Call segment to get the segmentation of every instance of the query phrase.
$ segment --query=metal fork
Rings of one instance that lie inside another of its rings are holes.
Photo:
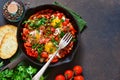
[[[58,48],[54,54],[52,55],[48,61],[38,72],[32,79],[33,80],[39,80],[40,78],[43,74],[51,62],[54,57],[58,52],[61,48],[62,49],[67,46],[70,42],[72,38],[72,34],[69,32],[65,34],[61,40],[58,46]]]

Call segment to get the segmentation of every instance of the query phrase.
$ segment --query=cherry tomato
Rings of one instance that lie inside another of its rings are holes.
[[[65,77],[61,74],[60,74],[56,76],[55,80],[65,80]]]
[[[66,78],[67,79],[71,79],[73,76],[74,72],[71,70],[66,70],[64,74]]]
[[[65,23],[69,23],[69,19],[64,20],[67,22]]]
[[[69,19],[66,19],[62,24],[63,26],[67,26],[69,22]]]
[[[47,52],[42,52],[41,55],[42,58],[48,58],[48,56]]]
[[[27,35],[29,32],[30,31],[26,28],[23,28],[23,35]]]
[[[56,35],[55,40],[58,41],[59,39],[58,35],[57,37]]]
[[[67,23],[65,22],[61,23],[64,25],[62,26],[67,26]]]
[[[75,75],[80,75],[81,74],[83,70],[81,66],[77,65],[73,67],[73,72],[74,70]]]
[[[58,62],[59,58],[56,56],[55,56],[52,61],[52,63]]]
[[[63,13],[57,13],[58,18],[61,19],[63,15]]]
[[[72,25],[71,24],[70,29],[72,34],[74,35],[76,31]]]
[[[54,32],[55,32],[55,28],[51,27],[51,31]]]
[[[45,38],[45,41],[44,39],[43,43],[47,43],[50,39],[49,38]]]
[[[75,80],[84,80],[84,77],[80,75],[79,76],[75,76],[74,79]]]
[[[38,57],[38,55],[37,51],[36,51],[30,47],[27,47],[26,50],[28,55],[36,58]]]
[[[30,42],[26,42],[25,44],[24,42],[24,47],[30,47],[31,46]]]

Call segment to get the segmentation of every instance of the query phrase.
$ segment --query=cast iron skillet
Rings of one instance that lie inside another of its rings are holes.
[[[67,63],[71,61],[72,61],[73,58],[79,45],[78,42],[78,38],[80,34],[80,31],[78,30],[80,30],[75,20],[71,14],[65,9],[59,6],[54,5],[50,4],[45,4],[47,5],[42,5],[37,7],[26,10],[24,17],[21,21],[18,26],[17,37],[18,42],[19,46],[19,47],[21,50],[21,54],[18,59],[15,60],[11,68],[18,64],[19,62],[25,59],[29,60],[30,62],[38,66],[43,66],[44,64],[45,63],[41,63],[37,60],[31,57],[26,54],[26,51],[23,45],[23,42],[21,34],[23,29],[21,29],[25,26],[22,24],[26,19],[27,21],[29,17],[37,12],[41,10],[47,9],[51,9],[57,11],[59,11],[65,14],[67,18],[69,18],[71,23],[72,23],[74,27],[77,31],[76,35],[75,33],[77,39],[76,42],[75,42],[73,47],[72,50],[69,55],[65,56],[66,57],[61,59],[56,63],[52,63],[48,66],[51,67],[52,67]]]

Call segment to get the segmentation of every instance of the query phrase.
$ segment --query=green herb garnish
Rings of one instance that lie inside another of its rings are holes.
[[[30,27],[34,29],[38,28],[42,25],[46,25],[45,24],[48,20],[47,19],[43,17],[43,18],[32,20],[28,20],[23,22],[23,24],[29,24]]]
[[[53,27],[57,28],[60,27],[61,22],[57,22],[54,24],[57,24]]]
[[[65,32],[61,31],[60,35],[61,39],[65,34]]]
[[[51,40],[53,44],[57,47],[59,43],[60,42],[57,42],[53,37]]]
[[[27,66],[29,67],[26,66],[20,65],[15,68],[11,70],[7,69],[1,72],[0,73],[0,80],[31,80],[33,75],[37,72],[37,69],[32,67],[33,66]]]
[[[37,50],[39,54],[44,50],[44,44],[39,44]]]
[[[43,47],[38,47],[40,48],[37,48],[38,53],[41,53],[43,51]]]
[[[37,50],[39,54],[43,51],[44,47],[44,45],[42,44],[35,44],[31,46],[33,47],[32,48]]]
[[[52,53],[53,52],[53,48],[50,48],[50,52]]]
[[[36,21],[35,22],[34,26],[38,27],[42,25],[46,25],[45,24],[47,21],[47,19],[43,17],[44,18],[41,18]]]
[[[39,44],[36,44],[32,45],[32,48],[35,49],[38,45]]]
[[[39,80],[45,80],[46,78],[47,77],[41,76]]]

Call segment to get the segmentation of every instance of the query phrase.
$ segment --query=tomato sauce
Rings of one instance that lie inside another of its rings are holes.
[[[70,32],[72,34],[73,38],[69,44],[63,49],[59,51],[59,57],[57,54],[54,58],[52,62],[54,63],[60,61],[58,60],[64,57],[68,54],[69,54],[73,47],[74,42],[76,38],[75,33],[76,33],[76,29],[75,31],[74,27],[70,21],[70,19],[65,16],[64,13],[57,11],[56,11],[49,9],[45,9],[47,10],[43,10],[36,13],[30,16],[28,20],[23,22],[24,24],[23,32],[22,33],[22,37],[25,42],[24,41],[24,46],[28,55],[37,59],[41,62],[47,62],[53,53],[57,50],[58,46],[59,43],[61,39],[65,34],[65,33]]]

